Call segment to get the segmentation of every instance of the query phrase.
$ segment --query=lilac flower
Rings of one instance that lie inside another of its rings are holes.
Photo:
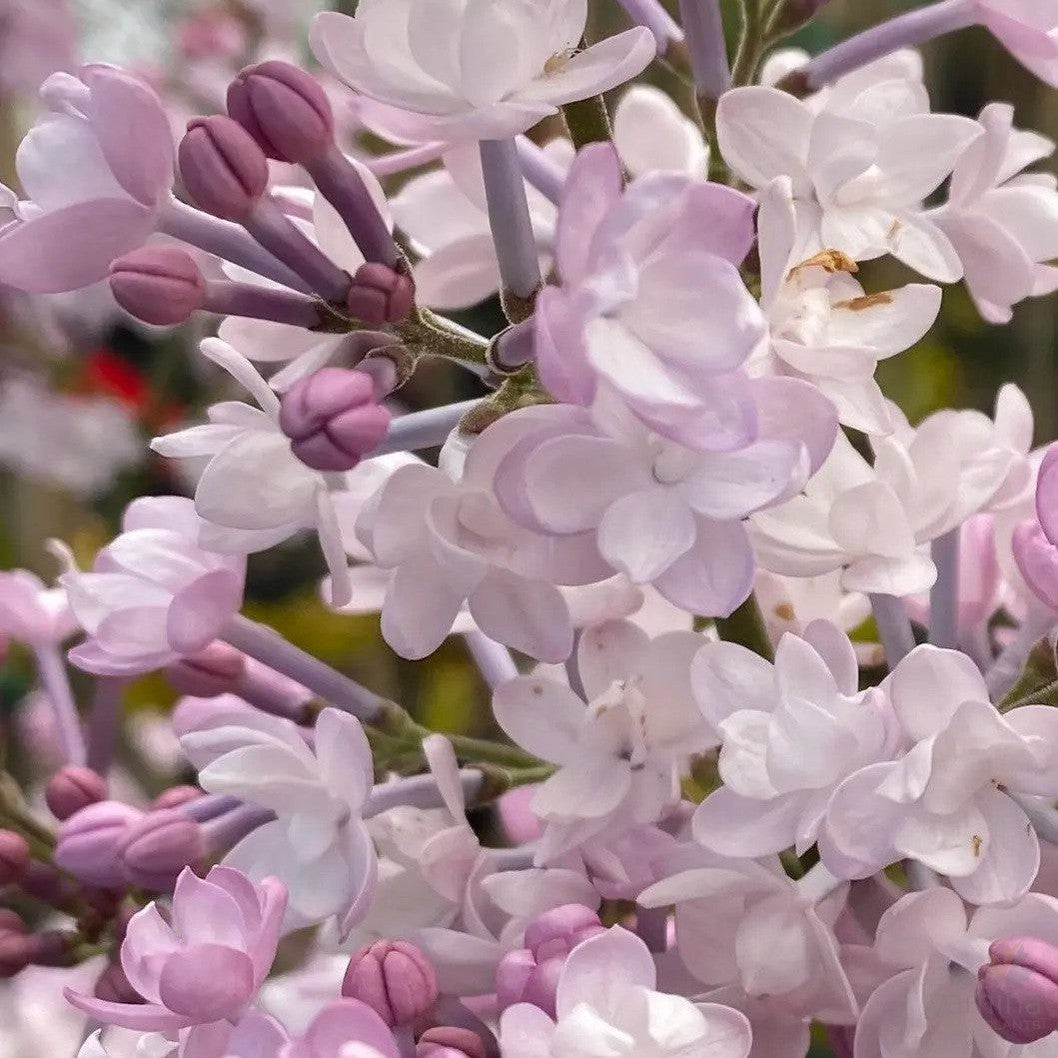
[[[327,12],[315,18],[310,36],[313,50],[320,63],[364,96],[424,117],[420,124],[442,139],[459,135],[494,140],[522,132],[557,110],[560,105],[608,91],[641,72],[655,55],[655,43],[650,31],[637,27],[578,52],[587,17],[587,0],[546,0],[540,3],[498,0],[487,4],[464,0],[449,8],[440,21],[433,6],[420,0],[370,0],[358,7],[355,18]]]
[[[178,497],[140,498],[126,508],[122,533],[98,554],[91,573],[72,568],[59,579],[68,595],[71,608],[89,637],[69,654],[80,668],[102,675],[123,676],[148,672],[206,647],[241,607],[245,564],[243,557],[225,556],[204,550],[198,543],[201,523],[190,500]]]
[[[517,412],[509,418],[525,420],[525,436],[500,467],[495,490],[508,513],[522,524],[563,541],[594,531],[601,556],[635,584],[652,584],[665,599],[689,611],[708,616],[726,616],[745,600],[751,589],[755,564],[743,520],[750,514],[788,499],[827,458],[837,433],[836,416],[828,400],[806,383],[790,379],[757,379],[745,388],[755,407],[756,428],[752,440],[725,451],[697,452],[650,430],[612,392],[599,394],[591,411],[568,406],[531,412],[539,425],[530,431],[526,412]]]
[[[687,999],[656,991],[657,974],[654,962],[644,942],[617,926],[608,931],[583,942],[572,952],[563,969],[558,987],[555,1020],[536,1006],[524,1002],[511,1007],[501,1016],[500,1037],[505,1058],[528,1058],[542,1054],[597,1054],[604,1039],[609,1054],[648,1054],[669,1058],[690,1053],[708,1058],[747,1058],[751,1035],[747,1019],[737,1011],[712,1003],[696,1004]]]
[[[321,713],[314,729],[314,747],[310,749],[295,723],[252,710],[217,711],[204,723],[183,735],[180,744],[199,771],[199,784],[210,793],[235,797],[275,813],[276,818],[252,831],[227,854],[224,863],[246,873],[251,879],[279,878],[290,895],[284,926],[286,930],[339,915],[346,933],[366,910],[375,884],[376,854],[361,814],[371,788],[373,774],[370,747],[357,719],[330,707]]]
[[[930,114],[924,89],[882,82],[868,84],[858,95],[820,110],[777,89],[755,86],[733,89],[721,98],[717,117],[718,139],[724,159],[738,176],[760,190],[780,176],[790,178],[798,217],[798,241],[803,258],[833,248],[858,261],[891,254],[928,278],[951,283],[962,277],[962,264],[946,235],[923,212],[922,202],[943,182],[973,140],[983,134],[979,124],[961,116]]]
[[[1058,782],[1054,777],[1058,717],[1047,706],[1024,706],[1001,716],[991,704],[983,677],[969,658],[956,652],[921,645],[900,662],[881,688],[889,697],[909,748],[898,760],[867,765],[840,784],[829,804],[819,846],[827,868],[842,877],[861,878],[900,858],[911,858],[950,878],[953,889],[976,904],[1016,901],[1028,891],[1039,867],[1039,842],[1018,799],[1028,796],[1058,796]]]
[[[901,734],[884,695],[875,690],[858,691],[858,663],[850,641],[835,626],[819,620],[807,628],[803,639],[787,634],[779,643],[774,666],[737,644],[717,643],[704,645],[693,660],[692,681],[701,711],[723,739],[718,768],[725,784],[708,796],[696,812],[693,831],[700,844],[726,855],[755,856],[778,852],[792,845],[801,853],[815,842],[833,791],[846,777],[866,765],[890,758],[900,745]]]
[[[752,200],[723,186],[697,182],[681,174],[647,174],[623,192],[619,162],[610,146],[594,145],[579,152],[565,185],[556,238],[556,259],[563,286],[544,288],[536,304],[537,365],[546,388],[560,400],[589,405],[601,388],[612,388],[653,430],[696,449],[725,450],[747,443],[752,437],[753,413],[746,381],[738,372],[765,330],[760,310],[743,284],[738,269],[753,242]]]
[[[979,909],[970,916],[957,896],[945,888],[907,894],[882,916],[872,952],[881,965],[883,981],[866,1002],[857,1030],[857,1054],[888,1058],[909,1047],[924,1058],[955,1053],[1010,1053],[1013,1049],[1007,1038],[998,1037],[993,1026],[976,1007],[974,1000],[979,971],[989,964],[989,946],[1009,948],[1015,938],[1029,936],[1053,943],[1058,935],[1058,910],[1053,899],[1033,892],[1009,907]],[[1018,1043],[1027,1043],[1034,1037],[1033,1028],[1046,1023],[1047,1011],[1036,996],[1022,1016]],[[1007,1007],[1006,1014],[1014,1017],[1016,1012]]]
[[[617,835],[637,825],[656,822],[679,797],[678,779],[685,773],[690,756],[717,743],[693,705],[688,665],[702,640],[693,632],[673,632],[652,640],[631,622],[613,622],[585,632],[578,649],[577,663],[586,701],[560,683],[537,676],[518,677],[497,688],[492,707],[500,725],[520,746],[558,766],[558,771],[537,790],[532,810],[549,824],[537,860],[546,863],[600,834]]]
[[[797,214],[789,178],[779,177],[762,192],[758,223],[758,243],[762,276],[762,306],[768,318],[770,337],[751,362],[751,371],[773,371],[810,381],[835,404],[842,424],[873,434],[886,434],[894,428],[889,407],[873,376],[879,362],[906,350],[920,340],[935,322],[941,303],[940,287],[912,283],[899,289],[868,296],[853,276],[857,266],[846,255],[826,251],[799,261]]]
[[[18,206],[20,220],[0,231],[0,281],[37,293],[69,290],[103,280],[111,260],[143,244],[157,227],[159,208],[168,201],[174,177],[174,148],[168,119],[158,97],[143,81],[117,68],[95,65],[82,68],[80,79],[65,73],[54,74],[42,87],[42,97],[52,111],[27,136],[18,153],[19,179],[31,200]]]
[[[188,868],[182,874],[175,889],[171,914],[166,918],[153,902],[130,920],[121,949],[122,967],[129,981],[145,1002],[138,1004],[115,1003],[66,990],[67,999],[79,1009],[105,1023],[145,1031],[181,1034],[188,1049],[196,1038],[208,1038],[221,1024],[236,1024],[245,1013],[272,966],[286,902],[284,886],[271,879],[256,886],[236,870],[215,866],[203,881]]]
[[[194,506],[203,522],[201,544],[231,556],[229,560],[271,547],[308,527],[317,531],[331,573],[334,602],[339,605],[349,600],[348,571],[326,476],[298,460],[279,424],[280,400],[249,362],[233,348],[217,338],[203,341],[202,354],[221,366],[248,389],[259,407],[235,402],[217,403],[210,411],[210,422],[154,439],[152,449],[167,457],[181,459],[211,458],[197,485]]]
[[[1052,293],[1058,288],[1058,270],[1048,263],[1058,255],[1058,182],[1051,173],[1025,172],[1026,167],[1053,154],[1054,143],[1041,135],[1013,128],[1013,107],[999,103],[987,105],[978,119],[985,131],[964,154],[955,167],[948,202],[932,215],[934,220],[948,235],[963,263],[967,285],[982,315],[991,323],[1009,323],[1014,305],[1026,298]],[[1055,60],[1058,65],[1058,41]]]
[[[507,416],[474,439],[464,457],[455,441],[440,469],[421,464],[398,468],[364,510],[356,531],[380,568],[396,570],[388,586],[382,613],[382,629],[388,643],[402,656],[419,659],[435,650],[449,632],[465,600],[478,627],[492,639],[546,661],[562,661],[570,654],[573,635],[568,607],[555,582],[582,584],[605,580],[611,572],[599,556],[591,533],[579,533],[557,542],[522,527],[507,516],[494,496],[494,480],[505,455],[536,426],[547,409],[531,409],[521,416]]]

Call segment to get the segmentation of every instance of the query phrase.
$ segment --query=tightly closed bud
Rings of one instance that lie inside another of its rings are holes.
[[[23,932],[9,931],[0,931],[0,979],[6,979],[14,977],[29,965],[33,958],[34,946],[31,936]]]
[[[128,805],[113,801],[103,801],[84,808],[67,819],[60,828],[55,857],[57,865],[84,882],[104,888],[123,887],[126,881],[120,851],[129,828],[142,819],[142,813]]]
[[[179,147],[179,169],[186,191],[196,205],[214,216],[239,222],[247,218],[266,191],[269,177],[267,158],[255,141],[238,123],[222,114],[209,117],[191,119]]]
[[[487,1058],[484,1043],[478,1034],[468,1029],[454,1026],[439,1026],[428,1029],[419,1037],[416,1048],[417,1058]]]
[[[205,296],[205,281],[198,266],[190,255],[183,250],[172,246],[147,246],[131,252],[115,260],[110,267],[110,288],[118,304],[133,316],[147,323],[162,326],[176,325],[186,321],[193,313],[203,307]]]
[[[215,641],[196,654],[184,657],[167,667],[165,673],[174,687],[183,694],[201,698],[211,698],[234,692],[235,685],[244,672],[246,659],[242,652],[221,641]]]
[[[151,810],[162,810],[179,808],[203,797],[204,793],[198,786],[182,785],[168,789],[158,796],[151,804]]]
[[[603,928],[597,913],[582,905],[565,905],[544,913],[531,922],[525,931],[525,948],[510,952],[501,959],[496,974],[497,998],[501,1011],[516,1003],[531,1003],[554,1017],[558,983],[570,951],[580,943],[602,932]]]
[[[357,320],[372,326],[399,322],[407,317],[414,307],[415,293],[412,279],[403,272],[378,263],[366,263],[357,270],[347,297],[347,309],[350,315]]]
[[[303,164],[319,156],[332,145],[334,133],[333,112],[325,92],[316,79],[296,66],[274,59],[243,69],[227,89],[227,112],[250,134],[270,158],[290,163]]]
[[[50,779],[45,792],[45,799],[49,809],[59,821],[63,821],[85,808],[104,800],[107,795],[107,785],[103,778],[95,771],[84,766],[68,765],[62,768]]]
[[[376,402],[373,380],[365,373],[337,368],[325,368],[295,384],[283,397],[279,421],[281,429],[291,440],[292,451],[306,465],[320,471],[347,471],[355,467],[363,457],[377,447],[385,435],[391,419],[389,411]]]
[[[174,807],[150,812],[128,828],[119,852],[128,878],[135,884],[154,891],[171,891],[184,867],[198,867],[206,856],[205,842],[199,824]]]
[[[402,941],[380,941],[362,949],[352,956],[342,984],[342,996],[360,1000],[375,1010],[390,1028],[410,1023],[428,1012],[436,1002],[438,989],[435,972],[430,962],[415,945]]]
[[[0,886],[17,884],[23,879],[28,869],[31,857],[28,844],[23,836],[11,830],[0,830]]]
[[[1022,1045],[1034,1042],[1058,1030],[1058,948],[1037,938],[1025,937],[994,941],[989,949],[990,963],[979,969],[976,1001],[980,1013],[998,1035],[1009,1042]]]

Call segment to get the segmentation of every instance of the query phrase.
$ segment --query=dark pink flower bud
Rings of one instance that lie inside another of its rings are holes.
[[[342,996],[359,1000],[374,1009],[390,1028],[410,1023],[430,1011],[439,996],[436,975],[431,963],[415,945],[402,941],[380,941],[362,949],[352,956],[342,984]]]
[[[113,295],[118,304],[133,316],[147,323],[162,326],[175,325],[185,321],[204,304],[206,285],[200,270],[191,256],[182,249],[172,246],[145,246],[117,259],[110,265],[110,284]]]
[[[417,1041],[416,1052],[417,1058],[486,1058],[486,1051],[484,1043],[478,1034],[468,1029],[454,1026],[438,1026],[429,1029],[422,1033]]]
[[[365,263],[357,271],[347,297],[347,309],[350,315],[357,320],[372,326],[399,322],[407,317],[414,307],[415,295],[414,285],[410,277],[403,272],[378,263]]]
[[[68,818],[60,827],[55,859],[57,865],[84,882],[104,888],[124,887],[126,880],[120,853],[127,831],[142,818],[142,813],[128,805],[113,801],[102,801],[84,808]]]
[[[326,94],[319,82],[304,70],[285,62],[271,60],[243,69],[227,89],[227,112],[250,134],[269,157],[284,162],[303,164],[319,156],[330,147],[334,136],[333,112]]]
[[[236,684],[245,670],[246,658],[239,650],[221,641],[215,641],[198,653],[184,657],[165,668],[165,672],[173,686],[183,694],[201,698],[211,698],[234,692]]]
[[[103,801],[107,795],[107,786],[105,780],[95,771],[84,766],[68,765],[62,768],[50,779],[45,792],[45,799],[49,809],[58,820],[63,821],[90,805]]]
[[[979,969],[976,1001],[980,1013],[997,1034],[1009,1042],[1022,1045],[1032,1043],[1058,1030],[1058,948],[1037,938],[1025,937],[994,941],[989,949],[990,963]]]
[[[34,944],[30,935],[12,931],[0,932],[0,979],[6,979],[14,977],[31,963],[34,951]]]
[[[500,961],[496,975],[497,1000],[501,1010],[516,1003],[531,1003],[554,1017],[558,983],[568,955],[578,944],[604,931],[596,912],[583,905],[565,905],[543,913],[531,922],[525,931],[525,947],[507,953]]]
[[[175,884],[178,876],[185,867],[198,867],[205,858],[206,848],[200,825],[178,809],[172,808],[152,811],[127,829],[119,852],[127,877],[135,884],[154,891],[170,891]]]
[[[173,787],[165,791],[156,798],[151,805],[151,810],[177,809],[205,796],[203,791],[199,787],[187,785]]]
[[[31,860],[29,846],[24,837],[16,832],[8,830],[0,830],[0,886],[17,884],[23,879],[27,871]]]
[[[234,221],[241,221],[247,218],[266,191],[269,175],[267,158],[255,141],[238,123],[223,115],[190,120],[178,151],[180,173],[186,191],[195,204],[212,215]]]
[[[26,928],[25,923],[17,913],[10,909],[6,908],[0,908],[0,933],[26,933]]]
[[[365,373],[337,368],[325,368],[295,384],[283,397],[279,421],[281,429],[291,440],[292,451],[305,464],[319,471],[347,471],[356,466],[363,456],[375,449],[386,434],[391,418],[389,410],[377,403],[373,381]]]

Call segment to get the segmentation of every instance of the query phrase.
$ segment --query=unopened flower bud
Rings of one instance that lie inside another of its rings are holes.
[[[7,830],[0,830],[0,886],[17,884],[24,878],[30,863],[30,850],[25,838],[13,831]]]
[[[355,998],[373,1008],[389,1027],[407,1024],[427,1013],[437,1000],[438,990],[435,972],[430,962],[415,945],[402,941],[380,941],[362,949],[352,956],[342,984],[342,996]]]
[[[118,304],[136,318],[150,324],[168,326],[185,322],[194,312],[203,307],[205,296],[205,281],[197,264],[187,252],[175,246],[146,246],[118,258],[110,265],[110,288]]]
[[[468,1029],[454,1026],[438,1026],[429,1029],[422,1033],[417,1041],[416,1052],[417,1058],[487,1058],[484,1043],[478,1034]]]
[[[976,997],[977,1007],[986,1021],[1000,1037],[1009,1042],[1022,1045],[1034,1042],[1058,1030],[1058,948],[1038,938],[1026,937],[994,941],[989,950],[990,962],[979,970]]]
[[[279,421],[281,429],[291,440],[292,452],[306,465],[320,471],[347,471],[355,467],[363,456],[375,449],[386,434],[392,416],[386,408],[377,403],[373,380],[365,373],[337,368],[325,368],[295,384],[283,397]]]
[[[500,961],[496,975],[497,999],[501,1010],[517,1003],[531,1003],[554,1017],[558,983],[570,951],[585,940],[604,931],[597,913],[582,905],[565,905],[544,913],[530,923],[525,932],[525,947],[507,953]]]
[[[83,766],[67,765],[54,774],[48,783],[45,793],[45,799],[50,811],[61,822],[90,805],[103,801],[107,795],[107,786],[105,781],[96,771]]]
[[[350,315],[357,320],[372,326],[399,322],[407,317],[414,307],[415,293],[412,279],[403,272],[378,263],[366,263],[357,270],[347,297],[346,307]]]
[[[302,69],[282,61],[271,60],[243,69],[227,89],[227,112],[250,134],[270,158],[290,163],[303,164],[319,156],[332,145],[334,133],[333,112],[325,92],[317,80]]]
[[[245,669],[246,658],[238,649],[218,640],[196,654],[184,657],[166,667],[165,672],[173,686],[183,694],[201,698],[211,698],[233,692],[236,684]]]
[[[0,979],[8,979],[14,977],[29,965],[32,960],[34,947],[30,936],[24,932],[6,931],[0,931]]]
[[[234,221],[245,220],[266,191],[269,176],[267,159],[253,138],[236,122],[222,114],[209,117],[191,119],[178,151],[180,173],[187,193],[195,204],[212,215]]]
[[[128,828],[119,851],[127,877],[135,884],[154,891],[170,891],[184,867],[198,867],[205,857],[206,849],[200,825],[178,809],[170,808],[150,812]]]
[[[128,805],[113,801],[103,801],[84,808],[67,819],[61,826],[55,856],[57,865],[87,883],[105,888],[121,887],[126,883],[120,852],[128,829],[142,818],[142,813]]]
[[[152,802],[150,808],[154,810],[176,809],[195,801],[205,796],[203,791],[199,787],[187,785],[182,785],[167,789]]]

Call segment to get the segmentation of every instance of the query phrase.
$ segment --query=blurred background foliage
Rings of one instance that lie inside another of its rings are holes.
[[[0,388],[29,371],[63,394],[116,399],[127,409],[144,441],[176,422],[196,417],[215,395],[217,378],[205,372],[194,349],[202,330],[198,325],[174,332],[148,332],[106,313],[89,313],[70,298],[56,338],[10,297],[0,307]],[[400,663],[380,640],[377,618],[337,616],[321,605],[316,584],[322,568],[315,547],[295,542],[251,559],[247,613],[272,625],[297,644],[402,703],[433,728],[477,734],[488,733],[486,692],[457,636],[427,662]],[[1021,303],[1009,328],[985,326],[960,286],[946,290],[941,319],[932,333],[913,350],[883,364],[881,384],[914,421],[942,406],[991,408],[998,386],[1011,379],[1025,389],[1036,411],[1037,443],[1058,435],[1058,390],[1055,359],[1057,306],[1053,299]],[[50,579],[57,571],[42,542],[53,535],[69,541],[84,564],[114,532],[126,502],[138,495],[187,490],[163,461],[147,456],[98,495],[86,496],[0,453],[3,515],[0,519],[0,568],[27,567]],[[969,30],[925,49],[933,108],[974,116],[991,99],[1015,103],[1018,125],[1058,137],[1058,95],[1026,73],[981,31]],[[118,62],[148,73],[164,89],[181,80],[170,53],[174,25],[189,12],[214,9],[255,24],[258,15],[239,0],[72,0],[81,60]],[[814,22],[789,42],[814,52],[850,33],[917,5],[889,0],[832,0]],[[427,364],[399,396],[408,408],[426,407],[475,394],[475,381],[445,364]],[[31,94],[0,96],[0,180],[14,181],[14,149],[33,112]],[[0,702],[13,711],[30,687],[32,671],[25,657],[13,650],[0,672]],[[130,685],[126,701],[130,709],[167,709],[174,696],[161,677],[150,677]],[[317,0],[270,0],[291,21],[290,40],[307,62],[304,32]],[[625,18],[615,0],[591,0],[593,35],[619,28]],[[869,291],[908,281],[898,267],[872,264],[862,277]],[[463,316],[463,322],[486,334],[502,325],[498,304],[488,303]],[[657,66],[646,76],[684,100],[688,89]],[[0,60],[5,39],[39,0],[24,0],[28,5],[0,23]],[[725,0],[733,47],[738,28],[738,0]],[[30,431],[20,442],[31,447],[46,440]],[[189,115],[203,103],[188,92]],[[77,685],[87,695],[90,680]],[[356,2],[336,4],[351,11]]]

